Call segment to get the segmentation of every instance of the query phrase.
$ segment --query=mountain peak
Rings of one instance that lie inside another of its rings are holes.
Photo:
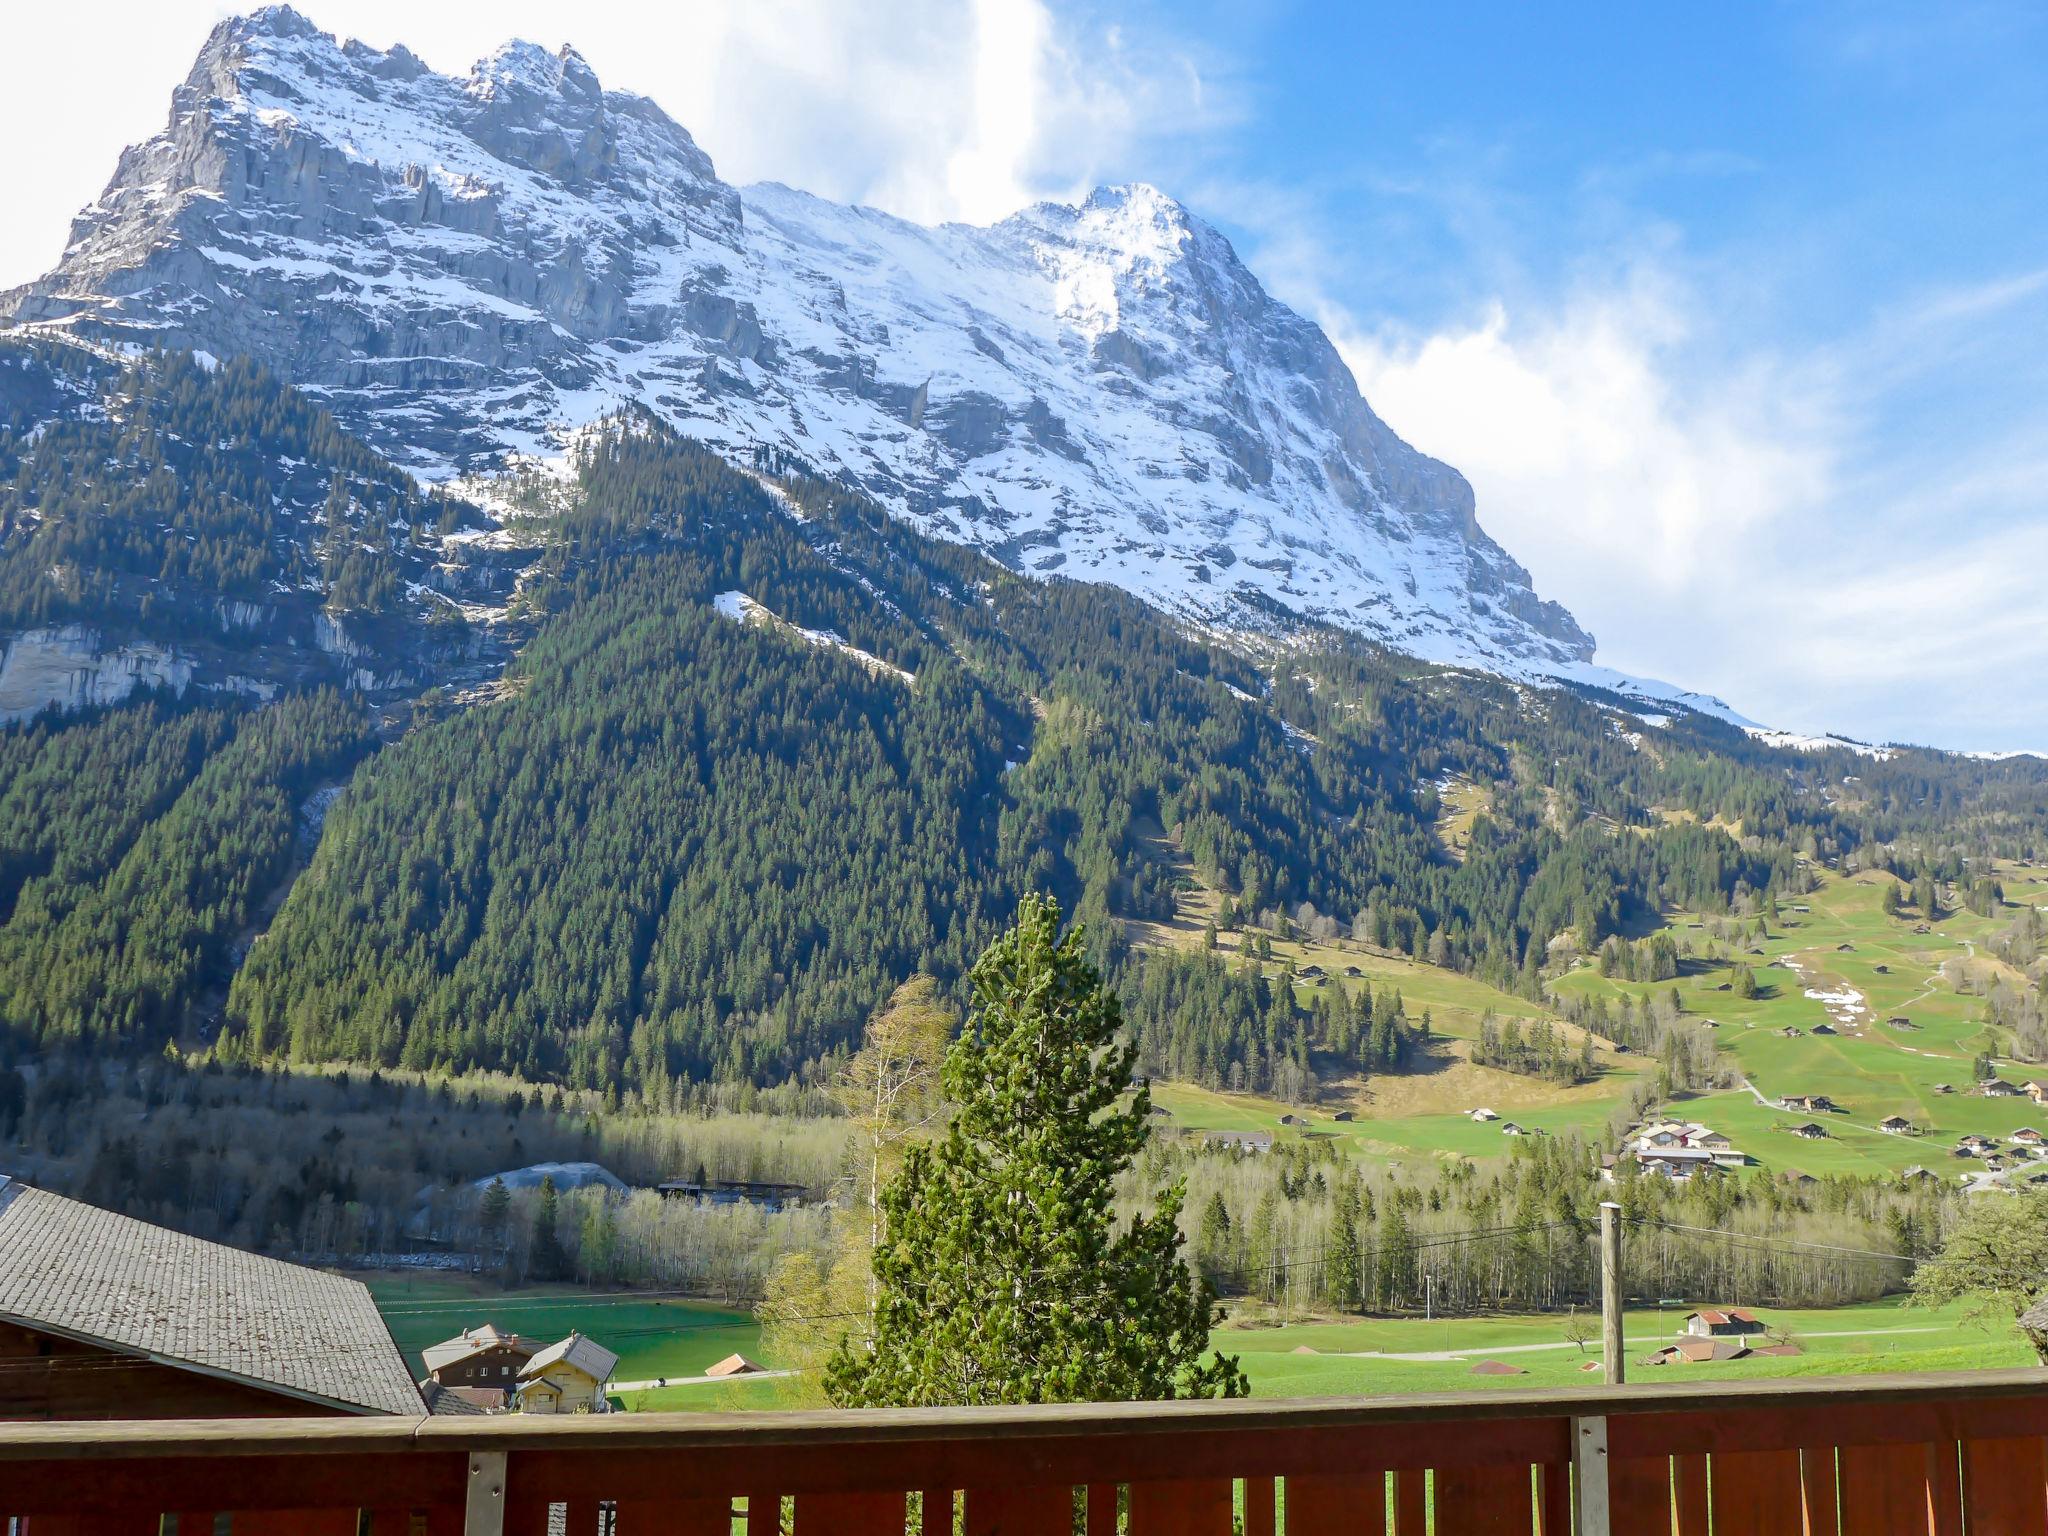
[[[1145,181],[1098,187],[1074,205],[1041,204],[990,227],[917,225],[772,186],[728,188],[686,131],[644,98],[605,90],[576,51],[509,42],[461,78],[435,74],[406,51],[340,43],[285,6],[217,28],[161,135],[128,151],[55,272],[0,301],[0,315],[46,332],[249,355],[306,387],[370,442],[430,477],[468,471],[516,454],[545,454],[602,412],[640,405],[732,455],[769,453],[846,479],[934,535],[983,547],[1020,572],[1115,583],[1202,624],[1280,627],[1297,618],[1342,625],[1424,657],[1528,673],[1584,665],[1593,642],[1479,526],[1464,478],[1401,441],[1371,412],[1327,336],[1266,293],[1220,233]]]

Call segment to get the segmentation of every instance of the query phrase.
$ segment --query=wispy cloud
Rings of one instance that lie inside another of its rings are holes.
[[[2048,547],[2048,402],[2012,401],[2017,416],[1989,435],[1951,400],[1918,416],[1901,398],[2010,342],[2015,321],[2038,325],[2048,284],[2031,272],[1930,295],[1798,359],[1761,351],[1709,360],[1690,344],[1714,321],[1710,301],[1667,272],[1636,270],[1623,284],[1512,312],[1498,301],[1473,322],[1417,338],[1381,337],[1332,316],[1336,336],[1368,396],[1396,430],[1463,469],[1475,484],[1482,521],[1606,641],[1603,660],[1703,687],[1774,723],[1967,746],[2040,744],[2047,704],[2025,680],[2048,673],[2048,634],[2038,620],[2038,579]]]

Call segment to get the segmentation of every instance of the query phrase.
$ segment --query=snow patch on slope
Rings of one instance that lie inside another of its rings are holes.
[[[783,619],[743,591],[731,590],[715,594],[712,605],[720,615],[742,624],[759,624],[798,637],[813,646],[838,650],[876,675],[895,677],[907,686],[914,684],[915,676],[848,642],[834,631],[805,628]]]

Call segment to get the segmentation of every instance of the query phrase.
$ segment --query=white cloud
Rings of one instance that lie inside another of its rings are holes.
[[[2048,731],[2040,690],[2012,683],[2048,674],[2048,633],[2038,621],[2038,571],[2048,567],[2048,462],[2039,449],[2048,422],[2036,408],[1989,434],[1961,415],[1918,413],[1905,402],[1932,379],[1989,370],[1985,355],[2044,294],[2040,274],[2020,274],[1930,296],[1794,363],[1768,353],[1716,358],[1701,341],[1716,326],[1713,306],[1665,273],[1639,268],[1604,289],[1582,291],[1550,307],[1494,301],[1477,320],[1420,337],[1372,334],[1327,300],[1317,307],[1371,402],[1396,431],[1463,470],[1474,484],[1481,522],[1600,638],[1603,662],[1719,694],[1750,715],[1783,726],[1966,747],[2037,746]]]
[[[1827,493],[1830,454],[1814,430],[1817,403],[1787,402],[1788,379],[1762,363],[1705,391],[1683,388],[1677,362],[1689,337],[1688,317],[1661,284],[1640,275],[1623,289],[1575,299],[1555,314],[1517,321],[1499,300],[1473,325],[1408,342],[1345,332],[1338,341],[1368,397],[1395,428],[1418,446],[1456,464],[1473,482],[1488,529],[1535,569],[1549,591],[1591,613],[1616,563],[1668,592],[1692,585],[1701,567],[1735,559],[1750,532]]]

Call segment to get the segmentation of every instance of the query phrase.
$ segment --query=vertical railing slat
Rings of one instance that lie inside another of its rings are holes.
[[[1427,1536],[1428,1504],[1428,1473],[1420,1469],[1398,1469],[1393,1473],[1395,1523],[1394,1536]]]
[[[1712,1459],[1711,1504],[1713,1527],[1717,1533],[1739,1532],[1746,1536],[1804,1536],[1800,1453],[1795,1450],[1755,1452],[1715,1452]]]
[[[1498,1467],[1440,1469],[1435,1472],[1434,1503],[1436,1530],[1472,1536],[1529,1536],[1533,1526],[1533,1493],[1529,1463]]]
[[[1962,1450],[1962,1477],[1967,1526],[1972,1536],[1987,1533],[2048,1531],[2048,1439],[2029,1437],[1963,1441]]]
[[[1544,1463],[1538,1468],[1539,1483],[1537,1499],[1537,1530],[1540,1536],[1572,1536],[1571,1469],[1568,1462]]]
[[[1709,1506],[1710,1475],[1707,1454],[1689,1453],[1673,1457],[1673,1511],[1676,1536],[1709,1536],[1710,1511]]]
[[[1232,1536],[1234,1521],[1234,1482],[1228,1478],[1133,1483],[1129,1487],[1128,1536]]]
[[[357,1536],[361,1512],[351,1509],[301,1509],[239,1512],[231,1516],[231,1536]],[[375,1516],[372,1522],[372,1536],[379,1536],[383,1528],[403,1536],[410,1536],[412,1511],[397,1511],[404,1519],[403,1525],[386,1521],[381,1528]],[[388,1516],[391,1511],[379,1511],[378,1516]]]
[[[1804,1536],[1837,1536],[1839,1529],[1839,1475],[1837,1454],[1833,1447],[1805,1447],[1800,1451],[1801,1475],[1802,1521]]]
[[[1086,1491],[1086,1516],[1088,1536],[1117,1536],[1122,1485],[1114,1482],[1097,1482],[1089,1485]]]
[[[919,1493],[919,1536],[954,1536],[955,1524],[955,1505],[954,1492],[949,1488],[925,1488]]]
[[[1346,1476],[1292,1476],[1286,1479],[1286,1531],[1288,1536],[1384,1536],[1387,1495],[1385,1473]],[[1247,1536],[1252,1534],[1247,1520]]]
[[[799,1494],[794,1501],[794,1536],[904,1536],[907,1519],[907,1495],[900,1493],[863,1493]]]
[[[774,1493],[755,1491],[749,1493],[746,1521],[746,1536],[780,1536],[782,1496]]]
[[[1247,1477],[1243,1482],[1244,1536],[1278,1536],[1279,1526],[1277,1503],[1280,1484],[1275,1477]],[[1091,1536],[1094,1529],[1091,1523]]]
[[[1926,1519],[1930,1536],[1963,1536],[1959,1442],[1945,1439],[1927,1445],[1926,1485],[1927,1495]]]
[[[1609,1536],[1670,1536],[1673,1528],[1673,1502],[1671,1460],[1668,1456],[1610,1457],[1608,1461]]]
[[[1925,1446],[1901,1445],[1856,1445],[1839,1447],[1839,1511],[1841,1536],[1929,1536],[1929,1503],[1928,1456]]]
[[[964,1498],[964,1536],[1071,1536],[1074,1511],[1073,1489],[1068,1486],[1024,1486],[993,1489],[969,1489]]]
[[[732,1513],[730,1500],[726,1498],[692,1498],[671,1500],[622,1500],[617,1509],[614,1536],[731,1536]]]

